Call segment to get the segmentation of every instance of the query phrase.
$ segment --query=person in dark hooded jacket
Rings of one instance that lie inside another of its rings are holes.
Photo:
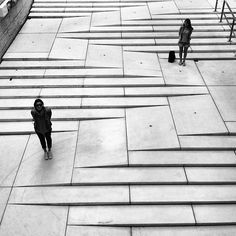
[[[44,151],[44,157],[46,160],[52,158],[51,148],[52,146],[52,140],[51,135],[52,127],[51,119],[52,113],[50,108],[46,107],[44,107],[44,104],[42,100],[40,99],[36,99],[34,103],[34,107],[31,111],[31,114],[33,118],[34,122],[34,127],[35,131],[38,136],[42,147]],[[47,142],[48,151],[47,152],[46,146],[46,142]]]

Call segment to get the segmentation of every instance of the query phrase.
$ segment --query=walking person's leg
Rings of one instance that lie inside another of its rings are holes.
[[[182,65],[183,62],[182,61],[183,46],[179,46],[179,58],[180,62],[179,60],[179,65]]]
[[[48,160],[46,159],[48,159],[47,155],[46,146],[45,138],[43,134],[36,132],[36,133],[38,136],[42,147],[44,151],[44,159]]]
[[[47,140],[48,152],[48,158],[51,159],[52,157],[51,149],[52,145],[52,143],[51,132],[47,132],[46,134],[45,132],[46,142]]]

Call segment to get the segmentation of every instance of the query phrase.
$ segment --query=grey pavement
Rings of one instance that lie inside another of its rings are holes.
[[[0,236],[133,236],[209,236],[236,235],[236,75],[235,38],[228,42],[229,27],[226,21],[219,23],[222,1],[219,1],[218,10],[214,12],[215,0],[147,0],[35,0],[26,22],[5,54],[0,65]],[[46,106],[52,107],[53,147],[53,159],[45,161],[38,138],[34,133],[30,110],[36,97],[42,98]],[[178,29],[185,18],[190,18],[194,28],[191,45],[185,67],[178,65]],[[177,60],[172,64],[167,61],[169,50],[176,50]],[[230,0],[231,7],[236,10],[236,0]]]

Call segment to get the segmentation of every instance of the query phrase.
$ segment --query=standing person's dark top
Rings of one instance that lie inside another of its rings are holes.
[[[187,52],[190,45],[191,36],[193,29],[191,25],[191,23],[190,19],[185,19],[185,20],[182,26],[180,27],[179,32],[179,39],[178,43],[179,47],[179,59],[180,57],[179,65],[181,65],[185,66],[185,60],[187,56]],[[182,60],[182,56],[184,50],[184,57]]]
[[[34,103],[34,107],[31,111],[31,114],[33,118],[34,122],[34,127],[35,131],[38,136],[42,147],[44,151],[44,157],[46,160],[52,158],[51,148],[52,146],[51,132],[52,130],[51,125],[52,127],[51,119],[52,113],[50,108],[46,107],[44,107],[44,104],[42,100],[40,99],[36,99]],[[46,143],[47,142],[48,151],[47,152]],[[46,142],[45,140],[46,138]]]

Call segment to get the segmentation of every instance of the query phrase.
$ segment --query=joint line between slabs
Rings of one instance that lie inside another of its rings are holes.
[[[212,100],[215,105],[216,108],[221,118],[228,133],[229,135],[230,133],[230,132],[226,124],[226,122],[225,122],[221,113],[212,95],[207,84],[206,83],[202,74],[195,60],[194,63],[204,83],[206,88],[207,88],[208,93]]]
[[[67,212],[66,222],[64,223],[66,223],[65,228],[65,232],[64,236],[68,235],[67,234],[67,229],[68,225],[69,215],[70,206],[66,206],[68,207]]]
[[[191,207],[194,219],[195,223],[196,226],[197,224],[197,222],[195,212],[193,206],[193,204],[191,204]]]
[[[73,176],[75,167],[75,163],[77,151],[78,143],[79,136],[80,126],[81,121],[78,121],[78,128],[76,142],[75,150],[73,163],[72,170],[71,179],[70,184],[72,185]]]
[[[25,145],[25,146],[21,159],[16,172],[11,188],[7,201],[6,205],[3,211],[2,218],[0,220],[0,225],[1,225],[4,218],[5,213],[10,199],[11,194],[13,190],[16,179],[21,165],[23,161],[24,156],[29,142],[31,135],[32,134],[30,134]]]

